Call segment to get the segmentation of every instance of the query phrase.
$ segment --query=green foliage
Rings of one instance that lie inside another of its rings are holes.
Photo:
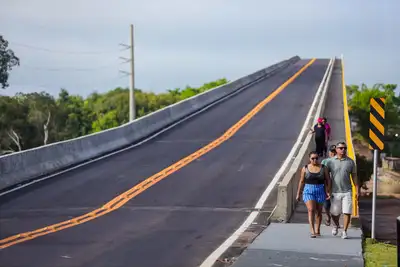
[[[0,83],[3,89],[9,86],[8,81],[7,83],[9,76],[9,71],[11,71],[13,67],[19,65],[19,58],[15,56],[14,52],[10,49],[8,47],[8,41],[5,40],[1,34],[0,37]]]
[[[396,139],[391,141],[387,141],[385,144],[385,152],[388,154],[386,155],[392,157],[396,157],[400,158],[400,138],[396,138]]]
[[[70,95],[67,90],[61,89],[57,99],[45,92],[24,94],[19,93],[12,97],[6,96],[0,96],[0,154],[27,149],[59,141],[70,139],[115,127],[128,122],[129,118],[129,89],[123,88],[117,88],[103,94],[93,93],[86,98],[76,95]],[[187,86],[182,90],[178,88],[158,94],[135,89],[136,115],[140,117],[172,104],[227,83],[227,79],[219,79],[196,88]]]
[[[363,84],[361,88],[356,85],[348,85],[347,90],[349,98],[348,104],[350,109],[350,116],[356,119],[359,129],[359,134],[367,141],[369,137],[369,122],[370,102],[370,98],[379,97],[386,97],[385,110],[385,122],[386,134],[390,135],[393,130],[400,125],[400,94],[396,96],[395,88],[398,86],[394,84],[376,84],[370,88]]]
[[[387,244],[382,242],[378,242],[370,238],[368,238],[363,241],[363,249],[364,253],[363,254],[365,263],[364,267],[392,266],[397,266],[396,259],[397,254],[395,245]]]
[[[357,153],[356,152],[357,171],[357,176],[359,180],[359,184],[362,185],[369,181],[373,172],[373,162],[367,159],[368,158],[364,156]]]

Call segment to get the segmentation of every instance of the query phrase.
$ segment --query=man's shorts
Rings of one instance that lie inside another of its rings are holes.
[[[344,214],[352,214],[352,192],[348,192],[346,193],[332,193],[331,200],[331,209],[330,211],[332,215],[337,216],[343,213]]]

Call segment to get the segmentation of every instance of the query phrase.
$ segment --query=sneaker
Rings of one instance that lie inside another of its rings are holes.
[[[347,233],[348,232],[344,231],[342,233],[342,237],[341,235],[342,239],[348,239]]]
[[[337,227],[333,227],[332,231],[332,235],[335,236],[338,234],[338,228]]]

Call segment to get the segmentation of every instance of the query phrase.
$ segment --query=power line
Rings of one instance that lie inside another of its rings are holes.
[[[111,51],[75,51],[55,50],[51,49],[35,46],[29,45],[21,43],[15,42],[10,41],[10,43],[16,46],[19,46],[28,48],[42,51],[55,53],[70,54],[80,54],[78,55],[90,54],[94,55],[97,54],[114,53],[124,51],[130,48],[119,49]]]
[[[93,71],[110,68],[111,67],[115,67],[122,64],[123,63],[114,63],[116,64],[112,64],[104,65],[99,67],[93,68],[76,68],[70,67],[72,68],[67,67],[53,68],[47,68],[39,67],[23,64],[20,65],[20,67],[28,68],[33,70],[42,71]]]

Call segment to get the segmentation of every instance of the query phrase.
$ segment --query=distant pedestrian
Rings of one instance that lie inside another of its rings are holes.
[[[318,162],[319,157],[316,151],[314,151],[309,153],[310,162],[302,168],[301,175],[298,187],[296,199],[300,201],[302,195],[303,200],[308,210],[308,218],[310,226],[311,238],[315,238],[316,236],[320,236],[320,229],[322,218],[322,206],[326,199],[329,199],[330,195],[329,190],[330,186],[330,182],[329,175],[327,169],[323,165]],[[316,221],[316,227],[314,226]]]
[[[327,218],[326,216],[325,224],[326,226],[330,226],[331,224],[331,216],[330,211],[331,205],[331,201],[330,199],[326,199],[324,203],[324,207],[325,211]],[[336,156],[336,145],[331,145],[329,149],[329,158],[323,159],[321,163],[322,165],[326,166],[328,161],[332,158]]]
[[[311,130],[311,133],[314,134],[316,150],[317,154],[321,157],[322,157],[324,153],[324,149],[326,145],[327,135],[325,128],[325,127],[323,124],[323,120],[322,118],[318,118],[317,123]]]
[[[347,156],[347,147],[345,142],[339,142],[336,146],[336,151],[337,155],[327,161],[326,165],[332,177],[332,183],[331,212],[334,225],[332,233],[335,237],[338,233],[340,214],[344,214],[344,223],[342,235],[342,239],[348,239],[347,230],[349,226],[352,212],[352,184],[350,175],[352,176],[356,191],[355,196],[357,200],[359,189],[355,162]]]
[[[325,127],[326,132],[327,136],[326,143],[325,141],[324,153],[324,157],[327,157],[328,149],[327,149],[328,147],[328,143],[330,139],[331,141],[331,129],[330,125],[327,121],[327,118],[325,117],[322,118],[322,123]]]

